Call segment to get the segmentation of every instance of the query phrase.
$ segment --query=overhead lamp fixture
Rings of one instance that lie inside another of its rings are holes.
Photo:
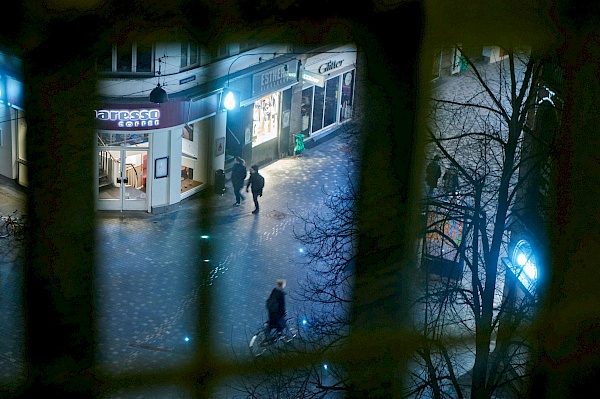
[[[239,106],[240,94],[238,91],[229,89],[230,88],[225,88],[221,95],[221,99],[222,107],[229,111],[236,110]]]
[[[157,87],[152,90],[149,97],[150,102],[157,103],[163,103],[168,102],[168,95],[165,90],[161,87],[159,80],[157,83]],[[161,72],[161,65],[162,59],[160,58],[158,59],[159,63],[159,68],[158,75],[160,78]]]
[[[161,87],[160,83],[158,83],[156,88],[153,89],[150,94],[149,100],[154,103],[163,103],[168,102],[168,95],[165,90]]]

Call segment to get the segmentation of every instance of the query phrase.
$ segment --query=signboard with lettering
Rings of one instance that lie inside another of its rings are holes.
[[[252,97],[269,94],[297,82],[298,78],[297,74],[298,60],[293,60],[283,64],[281,64],[263,71],[257,73],[252,76]]]
[[[302,79],[306,82],[313,84],[320,87],[325,87],[325,81],[324,76],[308,71],[304,70],[302,73]]]
[[[356,46],[353,44],[349,44],[309,58],[306,61],[305,68],[305,72],[311,72],[317,74],[326,76],[345,67],[351,66],[356,64]]]
[[[196,101],[171,101],[160,104],[143,103],[129,104],[104,104],[103,109],[95,110],[96,128],[104,130],[132,131],[139,130],[153,130],[166,128],[183,124],[212,114],[216,112],[218,108],[218,100],[216,94]]]

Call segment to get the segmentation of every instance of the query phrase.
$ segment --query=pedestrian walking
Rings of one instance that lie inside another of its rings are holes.
[[[435,155],[432,161],[428,165],[426,169],[426,181],[430,188],[430,194],[437,187],[438,181],[441,176],[440,155]]]
[[[458,172],[455,167],[451,167],[446,170],[442,179],[444,191],[448,194],[453,195],[457,193],[459,184],[458,177]]]
[[[278,334],[281,335],[286,327],[286,322],[285,317],[286,313],[285,306],[285,292],[283,291],[286,285],[286,280],[282,279],[277,279],[276,286],[272,291],[266,302],[266,306],[269,317],[269,321],[266,327],[265,336],[270,338],[270,333],[272,329],[276,329]]]
[[[243,187],[247,174],[247,169],[245,165],[245,160],[238,156],[234,157],[234,164],[232,169],[231,178],[232,183],[236,201],[233,205],[236,206],[240,206],[241,202],[245,200],[245,198],[240,192]]]
[[[258,165],[253,165],[250,169],[250,177],[246,186],[246,193],[251,185],[251,189],[253,197],[255,208],[251,213],[255,214],[259,212],[259,208],[258,197],[262,197],[263,193],[264,183],[264,177],[258,173],[258,169],[259,169]]]

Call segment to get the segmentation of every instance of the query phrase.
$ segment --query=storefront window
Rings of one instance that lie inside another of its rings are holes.
[[[312,126],[312,133],[322,129],[323,125],[323,107],[325,88],[320,87],[316,86],[314,88],[314,102]]]
[[[302,91],[301,116],[301,133],[307,136],[311,135],[310,134],[312,104],[314,87],[310,87]]]
[[[351,71],[344,74],[342,80],[341,108],[340,122],[343,122],[351,118],[352,118],[353,110],[354,75],[354,71]]]
[[[322,127],[327,127],[337,121],[338,101],[338,95],[340,76],[330,79],[326,83],[325,101],[324,116],[324,126]]]
[[[149,137],[148,133],[115,133],[100,132],[98,135],[98,146],[132,146],[147,143]]]
[[[277,92],[257,100],[254,105],[253,120],[253,134],[252,143],[253,147],[275,138],[278,136],[279,120],[279,113],[280,93]]]

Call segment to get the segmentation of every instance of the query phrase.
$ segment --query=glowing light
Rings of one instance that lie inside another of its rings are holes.
[[[189,337],[185,337],[184,340],[185,341],[187,342],[191,339]]]
[[[521,253],[517,256],[517,264],[520,266],[524,266],[527,262],[527,257],[525,254]]]
[[[323,367],[325,370],[328,370],[328,365],[326,364],[324,364]]]
[[[224,105],[227,110],[231,110],[235,108],[236,106],[236,100],[234,95],[230,90],[225,96],[224,101]]]
[[[202,235],[201,238],[203,239],[207,239],[210,237],[207,235]]]
[[[531,279],[536,279],[537,277],[537,268],[532,263],[528,261],[525,265],[523,269],[523,270],[527,276]]]
[[[303,325],[306,325],[307,324],[307,320],[305,319],[303,319],[302,322]]]
[[[299,248],[298,250],[301,254],[302,252],[303,254],[304,250],[303,248]]]

